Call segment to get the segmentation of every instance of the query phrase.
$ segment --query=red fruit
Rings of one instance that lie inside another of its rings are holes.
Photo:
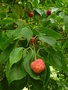
[[[43,60],[41,59],[37,59],[31,63],[31,68],[34,72],[38,74],[44,71],[45,69],[45,64]]]
[[[33,17],[34,15],[34,13],[33,12],[29,12],[29,17]]]
[[[51,15],[51,10],[47,10],[47,15]]]
[[[36,39],[33,35],[30,41],[31,44],[34,44],[36,40]]]

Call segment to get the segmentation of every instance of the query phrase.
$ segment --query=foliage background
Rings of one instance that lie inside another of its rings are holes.
[[[31,90],[68,90],[68,48],[68,0],[11,0],[0,0],[0,90],[20,90],[25,87],[29,88]],[[42,75],[37,75],[32,72],[30,68],[30,64],[33,60],[35,56],[34,53],[34,46],[30,45],[30,40],[33,35],[37,37],[37,41],[35,45],[36,52],[36,56],[38,59],[38,57],[42,58],[45,62],[46,66],[46,71],[41,74]],[[29,11],[35,12],[34,13],[34,17],[32,18],[31,19],[28,15]],[[46,12],[49,9],[51,9],[52,13],[49,17],[48,15],[47,17]]]

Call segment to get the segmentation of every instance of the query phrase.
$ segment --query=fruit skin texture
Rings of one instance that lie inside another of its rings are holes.
[[[49,16],[50,14],[51,16],[51,10],[47,10],[46,14]]]
[[[32,36],[31,40],[30,41],[31,44],[34,44],[36,41],[36,37]]]
[[[31,19],[34,15],[34,13],[33,12],[29,12],[29,17],[31,17]]]
[[[33,71],[34,72],[37,74],[39,74],[45,70],[45,64],[43,60],[41,59],[37,59],[31,63],[31,68]]]

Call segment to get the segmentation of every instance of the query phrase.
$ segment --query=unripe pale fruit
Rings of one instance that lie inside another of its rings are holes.
[[[49,16],[50,14],[51,16],[51,10],[47,10],[46,14]]]
[[[34,15],[34,13],[33,12],[29,12],[29,17],[31,17],[31,19]]]
[[[44,71],[45,69],[45,64],[43,60],[41,59],[37,59],[31,63],[31,68],[33,71],[34,72],[38,74]]]
[[[31,44],[34,44],[36,40],[36,39],[33,35],[30,41]]]

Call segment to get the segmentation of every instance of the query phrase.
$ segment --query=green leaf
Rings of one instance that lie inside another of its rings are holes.
[[[25,53],[26,55],[24,56],[24,61],[23,64],[24,64],[24,67],[26,71],[33,79],[40,80],[40,76],[36,74],[31,69],[30,65],[31,61],[33,59],[33,55],[35,54],[31,50],[27,54],[25,52],[27,51],[23,52],[23,55]],[[26,56],[26,57],[25,57]]]
[[[40,29],[40,33],[41,32],[45,34],[50,37],[54,37],[52,38],[57,39],[61,38],[61,35],[57,32],[53,30],[46,27],[41,27]]]
[[[65,16],[64,20],[65,24],[65,30],[68,31],[68,16]]]
[[[65,70],[66,69],[67,71],[67,66],[66,62],[68,61],[66,61],[62,52],[58,50],[59,51],[55,51],[52,49],[50,49],[50,53],[48,57],[48,60],[51,66],[52,64],[56,69],[61,70]]]
[[[43,86],[43,83],[41,81],[33,79],[34,78],[29,77],[29,81],[32,86],[31,85],[31,90],[41,90]]]
[[[45,69],[43,73],[41,75],[41,79],[43,82],[43,86],[44,84],[46,88],[47,85],[50,77],[50,70],[49,65],[45,58],[41,56],[42,60],[43,59],[45,63]]]
[[[14,21],[12,18],[6,18],[0,21],[2,22],[0,23],[3,28],[8,28],[6,27],[11,28],[8,26],[13,25]]]
[[[22,79],[23,78],[28,74],[25,72],[24,66],[23,68],[23,63],[21,62],[22,63],[18,63],[14,65],[10,70],[9,67],[10,64],[8,63],[6,66],[6,74],[8,81],[9,84],[13,81]]]
[[[13,48],[13,46],[11,47],[7,50],[7,48],[5,51],[1,52],[0,57],[0,64],[4,64],[8,59],[11,51]]]
[[[56,44],[56,40],[52,37],[46,36],[40,36],[39,39],[41,41],[44,43],[46,43],[52,46],[54,46]]]
[[[47,61],[44,60],[46,66],[45,71],[41,74],[41,78],[43,82],[43,90],[45,90],[48,84],[48,83],[50,76],[50,69],[48,64]]]
[[[2,11],[0,11],[0,18],[5,18],[6,17],[6,13]]]
[[[26,27],[21,29],[17,28],[19,29],[12,31],[14,30],[7,30],[6,33],[8,37],[14,39],[12,40],[21,39],[23,36],[26,40],[27,38],[28,43],[29,42],[33,34],[31,30],[28,28]]]
[[[10,40],[8,38],[5,34],[4,32],[2,36],[0,36],[0,48],[1,50],[5,50],[9,45],[10,44]]]
[[[17,15],[18,18],[22,17],[23,13],[23,9],[21,5],[15,4],[14,4],[12,8],[13,12]]]
[[[42,16],[44,12],[43,9],[40,8],[40,9],[35,8],[34,10],[41,16]]]
[[[62,68],[61,57],[60,57],[54,53],[54,55],[52,54],[53,55],[49,55],[49,61],[53,66],[59,69],[61,69]],[[57,67],[57,66],[58,66],[59,67]]]
[[[30,0],[35,8],[38,8],[38,0]]]
[[[1,53],[0,56],[0,64],[3,64],[6,60],[7,62],[7,60],[9,57],[9,52],[5,51]]]
[[[10,64],[10,69],[14,63],[16,63],[21,60],[23,53],[23,48],[21,47],[17,48],[14,48],[10,54],[9,58]]]
[[[15,23],[19,26],[16,28],[20,29],[24,28],[24,24],[23,24],[22,20],[17,20]]]

